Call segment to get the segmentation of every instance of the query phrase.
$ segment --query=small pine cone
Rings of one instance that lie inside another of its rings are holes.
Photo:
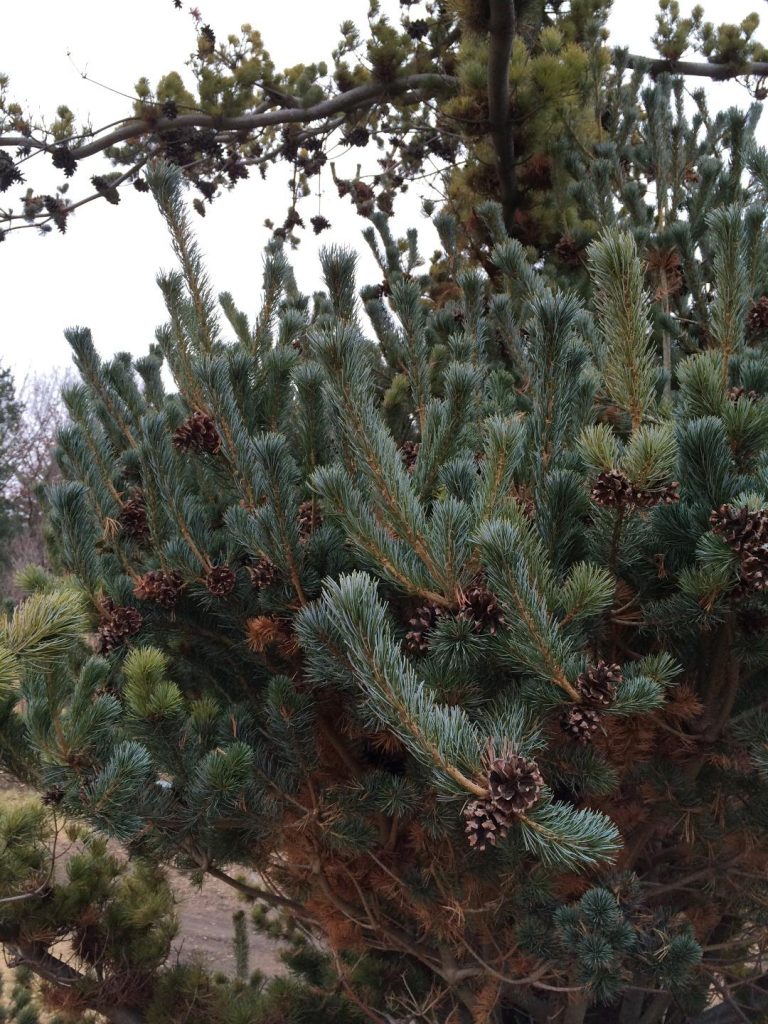
[[[571,235],[566,234],[559,239],[555,246],[555,253],[560,261],[569,266],[578,266],[583,263],[584,253],[584,248],[576,243]]]
[[[594,665],[590,666],[577,677],[576,688],[588,703],[606,706],[610,705],[615,699],[617,691],[617,686],[623,678],[620,666],[616,664],[609,664],[601,660]]]
[[[313,501],[308,500],[301,503],[299,507],[298,519],[299,533],[300,541],[307,541],[311,535],[322,523],[322,518]]]
[[[479,799],[470,802],[464,809],[464,814],[466,821],[466,832],[470,846],[483,852],[488,845],[495,845],[499,839],[504,839],[508,831],[508,823],[499,817],[494,806],[490,801]]]
[[[143,575],[134,588],[134,594],[139,599],[155,602],[168,610],[172,610],[176,606],[184,588],[183,579],[174,571],[152,570]]]
[[[57,786],[45,792],[42,798],[42,803],[47,806],[58,806],[63,800],[65,793],[63,788]]]
[[[98,652],[102,654],[108,653],[124,645],[129,638],[137,634],[141,628],[143,621],[141,613],[135,608],[128,606],[116,606],[109,598],[102,603],[102,619],[97,632],[96,639]]]
[[[592,742],[592,735],[598,728],[601,718],[600,713],[593,709],[577,705],[573,705],[562,714],[560,721],[561,729],[572,739],[583,746]]]
[[[428,635],[436,624],[441,612],[437,605],[429,604],[418,608],[413,617],[408,620],[411,628],[406,634],[404,641],[404,645],[407,652],[413,654],[425,653],[428,649]]]
[[[635,490],[634,495],[634,501],[637,506],[641,508],[652,508],[662,504],[668,505],[676,503],[680,500],[679,491],[679,484],[676,480],[648,491],[639,490]]]
[[[227,565],[214,566],[208,570],[205,579],[205,584],[210,593],[217,597],[226,597],[232,592],[236,584],[236,573]]]
[[[477,633],[486,632],[494,636],[505,623],[503,612],[499,605],[496,595],[485,586],[485,579],[481,576],[474,582],[464,594],[461,609],[459,613],[460,617],[473,623],[473,630]]]
[[[213,419],[207,413],[196,411],[175,430],[172,439],[173,446],[179,450],[187,452],[191,450],[215,454],[220,450],[221,440]]]
[[[768,330],[768,296],[762,295],[757,301],[753,303],[747,315],[747,331],[751,340],[759,340]]]
[[[252,565],[247,566],[247,570],[252,586],[256,589],[261,589],[272,585],[278,581],[279,577],[279,571],[272,561],[267,558],[262,558]]]
[[[146,508],[141,492],[137,491],[124,503],[118,515],[118,520],[122,532],[127,536],[138,542],[145,540],[149,533],[149,526]]]
[[[491,763],[488,775],[488,783],[491,801],[496,815],[503,823],[507,823],[512,815],[522,813],[534,806],[538,800],[544,783],[536,762],[517,755],[511,755],[494,759]]]
[[[728,391],[728,399],[735,404],[740,398],[745,398],[749,401],[757,401],[760,397],[759,393],[753,390],[748,390],[741,386],[730,387]]]
[[[625,474],[618,470],[602,471],[596,479],[591,492],[591,498],[598,505],[608,508],[625,508],[634,504],[635,494],[633,486]]]
[[[400,453],[407,471],[413,473],[420,449],[420,443],[410,440],[406,440],[402,445],[400,449]]]

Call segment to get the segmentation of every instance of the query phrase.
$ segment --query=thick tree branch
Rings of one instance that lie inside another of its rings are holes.
[[[234,117],[223,117],[200,113],[183,114],[173,118],[159,118],[153,122],[136,119],[127,120],[114,130],[72,150],[76,159],[81,160],[132,139],[187,127],[209,128],[218,131],[241,132],[293,123],[308,123],[341,113],[347,113],[371,105],[374,101],[392,98],[411,91],[427,91],[432,94],[457,91],[458,79],[436,74],[426,73],[401,77],[389,83],[378,82],[358,87],[331,97],[313,106],[284,108]],[[46,152],[54,152],[61,144],[19,135],[0,135],[0,148],[30,147]]]
[[[0,938],[16,956],[18,965],[23,964],[39,977],[55,986],[70,989],[81,986],[90,980],[63,961],[49,953],[41,944],[28,941],[10,935],[6,929],[0,929]],[[103,1016],[112,1024],[144,1024],[144,1016],[137,1010],[131,1007],[103,1005],[98,999],[89,999],[83,996],[89,1007]]]
[[[515,149],[510,116],[509,68],[516,23],[515,0],[490,0],[488,76],[487,81],[489,117],[492,138],[497,160],[501,204],[507,229],[511,229],[516,199]]]
[[[750,76],[761,77],[768,77],[768,62],[747,62],[743,64],[719,64],[711,62],[698,62],[649,58],[635,54],[626,54],[626,66],[634,70],[643,70],[653,77],[664,73],[689,77],[703,77],[718,81]],[[617,52],[617,59],[621,52]],[[616,62],[621,63],[620,59]]]

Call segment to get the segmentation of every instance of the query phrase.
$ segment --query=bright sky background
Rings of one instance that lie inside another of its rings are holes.
[[[0,362],[13,368],[19,383],[27,375],[69,365],[69,350],[62,333],[65,326],[88,325],[103,356],[119,351],[144,354],[165,315],[154,274],[174,263],[163,225],[150,197],[127,188],[117,209],[103,202],[90,203],[71,218],[66,237],[54,232],[42,239],[34,229],[12,233],[0,247],[0,277],[3,299]],[[135,81],[144,73],[154,84],[163,72],[181,68],[196,40],[187,0],[182,11],[175,10],[172,0],[130,0],[120,3],[97,0],[70,0],[66,4],[48,0],[0,1],[0,69],[11,76],[11,95],[50,119],[61,102],[99,126],[125,116],[129,101],[80,77],[78,69],[114,89],[131,95]],[[215,291],[231,290],[239,306],[251,314],[258,304],[262,248],[268,237],[264,218],[282,220],[287,206],[286,178],[277,170],[264,182],[256,175],[213,203],[205,220],[192,214]],[[342,19],[352,19],[363,29],[368,0],[199,0],[198,7],[219,37],[228,35],[247,21],[259,29],[277,67],[330,58]],[[327,168],[322,175],[322,212],[334,226],[316,240],[309,230],[292,259],[302,288],[312,290],[317,284],[315,253],[319,245],[342,241],[361,252],[360,284],[379,280],[361,233],[366,223],[338,198]],[[650,55],[656,7],[650,0],[614,0],[610,41]],[[703,0],[707,15],[714,20],[738,20],[760,5],[757,0]],[[750,102],[745,91],[731,84],[714,86],[711,105]],[[417,195],[409,196],[394,224],[398,234],[420,219]],[[97,168],[91,159],[76,173],[71,190],[78,197]],[[428,257],[435,245],[426,220],[422,220],[423,254]],[[384,0],[384,9],[399,12],[398,0]],[[62,180],[58,171],[44,186],[51,188]],[[316,212],[313,199],[304,209],[307,217]],[[4,206],[14,201],[12,190],[2,197]],[[365,151],[356,149],[350,162],[353,166]],[[38,169],[30,181],[41,187]],[[762,129],[768,142],[768,114]]]

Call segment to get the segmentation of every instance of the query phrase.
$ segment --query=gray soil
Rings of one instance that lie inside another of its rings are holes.
[[[232,888],[214,878],[206,879],[202,888],[193,885],[187,877],[177,871],[170,870],[169,878],[178,903],[179,932],[174,942],[172,956],[182,962],[201,960],[212,970],[230,974],[234,973],[233,932],[232,914],[248,907]],[[250,970],[258,969],[268,976],[280,973],[285,969],[278,957],[279,949],[271,940],[251,930],[249,934]],[[19,801],[34,794],[0,772],[0,800]]]

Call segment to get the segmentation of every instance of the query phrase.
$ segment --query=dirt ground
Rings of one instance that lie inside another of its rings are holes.
[[[232,914],[245,906],[232,888],[215,879],[207,878],[201,890],[179,872],[170,871],[170,879],[177,901],[177,909],[180,925],[171,956],[184,962],[200,958],[213,970],[229,974],[234,973],[233,935]],[[280,972],[285,969],[279,960],[277,946],[265,937],[251,930],[249,937],[251,970],[258,969],[269,976]],[[14,802],[30,798],[32,794],[0,772],[0,802]]]

